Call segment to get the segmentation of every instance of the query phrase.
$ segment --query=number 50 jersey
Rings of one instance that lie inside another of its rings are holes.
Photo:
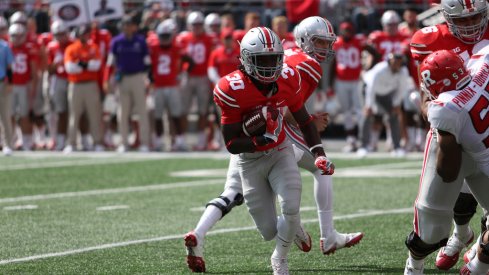
[[[431,127],[451,133],[462,147],[475,161],[484,174],[489,177],[489,82],[489,55],[479,56],[478,60],[469,65],[474,73],[472,80],[464,89],[442,93],[437,99],[429,103],[428,112],[428,119],[431,124]]]

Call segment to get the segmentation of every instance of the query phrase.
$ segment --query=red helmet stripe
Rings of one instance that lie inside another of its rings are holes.
[[[466,9],[471,9],[473,8],[472,1],[473,0],[465,0],[465,3]]]
[[[265,45],[266,47],[270,47],[271,49],[272,45],[272,37],[268,29],[269,28],[263,27],[260,28],[264,35],[265,39]]]
[[[331,24],[327,21],[326,20],[326,24],[328,29],[328,33],[331,34],[333,33],[333,28]]]

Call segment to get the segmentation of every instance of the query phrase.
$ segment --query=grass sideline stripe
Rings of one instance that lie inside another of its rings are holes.
[[[8,259],[4,260],[0,260],[0,265],[15,263],[25,262],[49,258],[55,257],[59,257],[77,254],[94,251],[138,244],[148,243],[168,240],[183,239],[184,234],[179,234],[177,235],[170,235],[146,239],[127,241],[123,242],[106,244],[90,247],[60,252],[50,253],[37,255],[21,258]],[[337,216],[332,219],[336,220],[342,220],[360,218],[374,216],[394,214],[404,214],[413,212],[413,207],[405,208],[385,210],[375,210]],[[236,232],[252,230],[257,228],[254,226],[247,226],[245,227],[227,228],[210,231],[207,235],[213,235]],[[308,219],[301,222],[304,223],[308,223],[317,222],[317,219]]]

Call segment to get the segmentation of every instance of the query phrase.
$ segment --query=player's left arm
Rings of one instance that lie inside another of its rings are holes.
[[[441,178],[442,178],[444,182],[449,183],[455,181],[457,178],[460,170],[462,158],[462,150],[461,145],[457,143],[455,136],[448,132],[438,129],[438,146],[436,171]]]

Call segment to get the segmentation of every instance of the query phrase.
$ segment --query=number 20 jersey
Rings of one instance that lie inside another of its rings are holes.
[[[455,136],[457,143],[461,144],[463,150],[469,154],[475,161],[484,174],[489,177],[489,82],[489,55],[478,57],[478,60],[471,65],[472,72],[474,72],[472,80],[463,90],[446,92],[439,95],[437,99],[429,103],[428,112],[428,119],[432,127],[438,129],[448,132]]]
[[[258,90],[249,77],[245,75],[239,70],[233,72],[220,79],[213,92],[215,103],[222,109],[221,124],[232,124],[242,122],[243,116],[253,110],[262,106],[275,106],[282,110],[287,106],[291,112],[296,112],[303,106],[302,97],[300,93],[301,85],[301,79],[299,74],[296,70],[285,65],[280,76],[276,82],[278,89],[276,93],[270,96],[265,96]],[[282,143],[285,138],[285,132],[281,131],[277,142],[264,146],[257,147],[257,151],[264,151],[275,147]]]

